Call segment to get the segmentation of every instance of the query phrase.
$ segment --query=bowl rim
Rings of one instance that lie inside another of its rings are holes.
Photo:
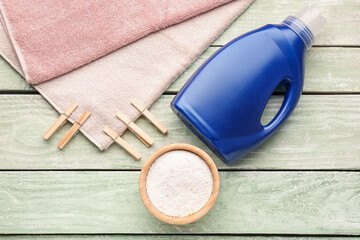
[[[218,196],[220,185],[219,173],[215,164],[211,157],[205,152],[199,148],[195,146],[189,144],[183,143],[175,143],[160,148],[151,155],[144,164],[140,173],[139,182],[139,190],[141,198],[145,206],[151,214],[161,221],[171,224],[176,225],[181,225],[188,224],[194,222],[198,220],[207,214],[213,206]],[[205,161],[209,168],[212,175],[213,181],[213,187],[212,192],[206,204],[198,211],[191,215],[183,217],[175,217],[167,215],[156,208],[151,202],[147,194],[146,187],[146,180],[148,172],[153,162],[159,157],[165,153],[173,150],[183,150],[191,152],[197,155]]]

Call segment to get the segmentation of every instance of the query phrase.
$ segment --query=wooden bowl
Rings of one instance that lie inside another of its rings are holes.
[[[196,221],[206,215],[213,206],[218,196],[220,184],[219,176],[217,168],[210,156],[202,150],[194,146],[187,144],[179,143],[165,146],[159,149],[149,157],[142,168],[140,175],[139,184],[139,189],[142,201],[151,214],[160,220],[167,223],[177,225],[182,225],[191,223]],[[151,202],[147,194],[146,185],[146,180],[148,172],[153,162],[160,156],[165,153],[174,150],[183,150],[191,152],[197,155],[203,159],[206,163],[211,171],[213,182],[213,188],[210,197],[205,205],[198,211],[191,215],[183,217],[175,217],[167,215],[155,208]]]

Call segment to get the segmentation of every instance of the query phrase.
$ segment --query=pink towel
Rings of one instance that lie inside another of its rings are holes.
[[[0,4],[3,24],[7,32],[27,81],[32,84],[37,84],[71,71],[151,33],[185,20],[232,0],[198,0],[194,1],[180,0],[160,0],[156,1],[146,0],[94,0],[90,1],[86,0],[1,0]]]
[[[71,102],[76,101],[80,107],[72,114],[69,120],[73,123],[86,108],[93,113],[80,130],[97,146],[102,150],[106,148],[112,143],[112,139],[102,132],[102,128],[107,125],[115,129],[120,134],[125,130],[125,126],[115,117],[116,112],[120,110],[130,116],[133,121],[139,116],[139,112],[130,104],[130,98],[137,98],[145,103],[148,108],[176,78],[203,52],[230,23],[246,9],[253,0],[236,0],[183,22],[154,33],[73,71],[43,83],[34,86],[54,107],[58,112],[63,112]],[[22,70],[5,32],[0,26],[0,54],[22,75]]]

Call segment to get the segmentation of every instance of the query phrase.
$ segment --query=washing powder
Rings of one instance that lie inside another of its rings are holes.
[[[200,210],[207,202],[212,192],[213,184],[213,180],[211,172],[208,166],[202,158],[195,154],[188,151],[180,150],[173,150],[165,153],[156,159],[149,169],[146,181],[146,189],[148,197],[155,208],[167,215],[175,217],[182,217],[191,215]]]

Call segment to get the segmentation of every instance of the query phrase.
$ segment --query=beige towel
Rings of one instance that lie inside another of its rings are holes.
[[[167,28],[152,34],[73,71],[49,81],[34,86],[54,107],[58,112],[62,112],[74,101],[78,103],[79,107],[71,116],[69,120],[73,123],[85,109],[91,110],[92,115],[81,128],[82,133],[102,150],[107,148],[113,141],[101,131],[106,124],[121,134],[125,130],[125,126],[114,116],[119,110],[127,114],[134,121],[139,117],[139,113],[130,103],[130,98],[136,98],[145,103],[148,108],[192,62],[208,47],[225,28],[251,4],[253,0],[236,0],[176,25]],[[22,74],[21,70],[2,27],[0,33],[0,54],[18,71]]]

